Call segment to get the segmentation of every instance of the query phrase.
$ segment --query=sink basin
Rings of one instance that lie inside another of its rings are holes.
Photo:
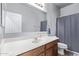
[[[40,37],[42,38],[36,38],[31,42],[34,43],[38,43],[47,39],[44,37]]]
[[[38,43],[42,40],[33,40],[32,43]]]

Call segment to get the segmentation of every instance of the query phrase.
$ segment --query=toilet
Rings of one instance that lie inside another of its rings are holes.
[[[67,44],[66,44],[59,42],[58,43],[58,54],[60,55],[64,55],[64,53],[65,55],[64,50],[68,48]]]

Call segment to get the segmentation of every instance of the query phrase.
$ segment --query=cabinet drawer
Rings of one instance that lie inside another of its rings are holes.
[[[57,40],[52,42],[51,42],[47,44],[46,45],[46,49],[48,49],[52,47],[57,44]]]
[[[22,54],[20,55],[23,56],[37,56],[42,52],[44,51],[45,46],[40,46],[42,47],[39,47],[29,51]]]

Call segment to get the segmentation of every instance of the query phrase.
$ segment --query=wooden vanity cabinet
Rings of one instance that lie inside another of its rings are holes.
[[[57,43],[58,41],[57,40],[52,42],[51,42],[47,44],[46,45],[46,56],[57,56],[58,54],[58,48]]]
[[[34,49],[23,53],[18,55],[19,56],[57,56],[58,54],[58,48],[57,44],[58,40],[54,40],[56,41],[53,41],[44,45]]]
[[[45,45],[42,46],[29,51],[25,52],[19,55],[22,56],[33,56],[44,55],[43,53],[45,49]]]

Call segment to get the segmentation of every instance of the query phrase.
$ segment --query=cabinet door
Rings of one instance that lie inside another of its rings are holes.
[[[72,15],[71,18],[71,36],[72,40],[71,38],[72,42],[72,46],[71,44],[72,47],[72,50],[78,52],[79,52],[79,14],[74,14],[76,15]]]
[[[57,35],[60,39],[59,38],[60,42],[64,42],[64,21],[63,17],[59,18],[57,20]]]
[[[63,16],[64,22],[64,43],[68,45],[69,48],[71,48],[71,38],[70,33],[71,31],[70,22],[71,24],[70,20],[71,20],[70,16],[65,16],[64,18]]]
[[[57,56],[58,54],[58,48],[56,43],[53,47],[53,56]]]
[[[46,56],[52,56],[53,54],[53,48],[48,48],[50,49],[46,50]]]

